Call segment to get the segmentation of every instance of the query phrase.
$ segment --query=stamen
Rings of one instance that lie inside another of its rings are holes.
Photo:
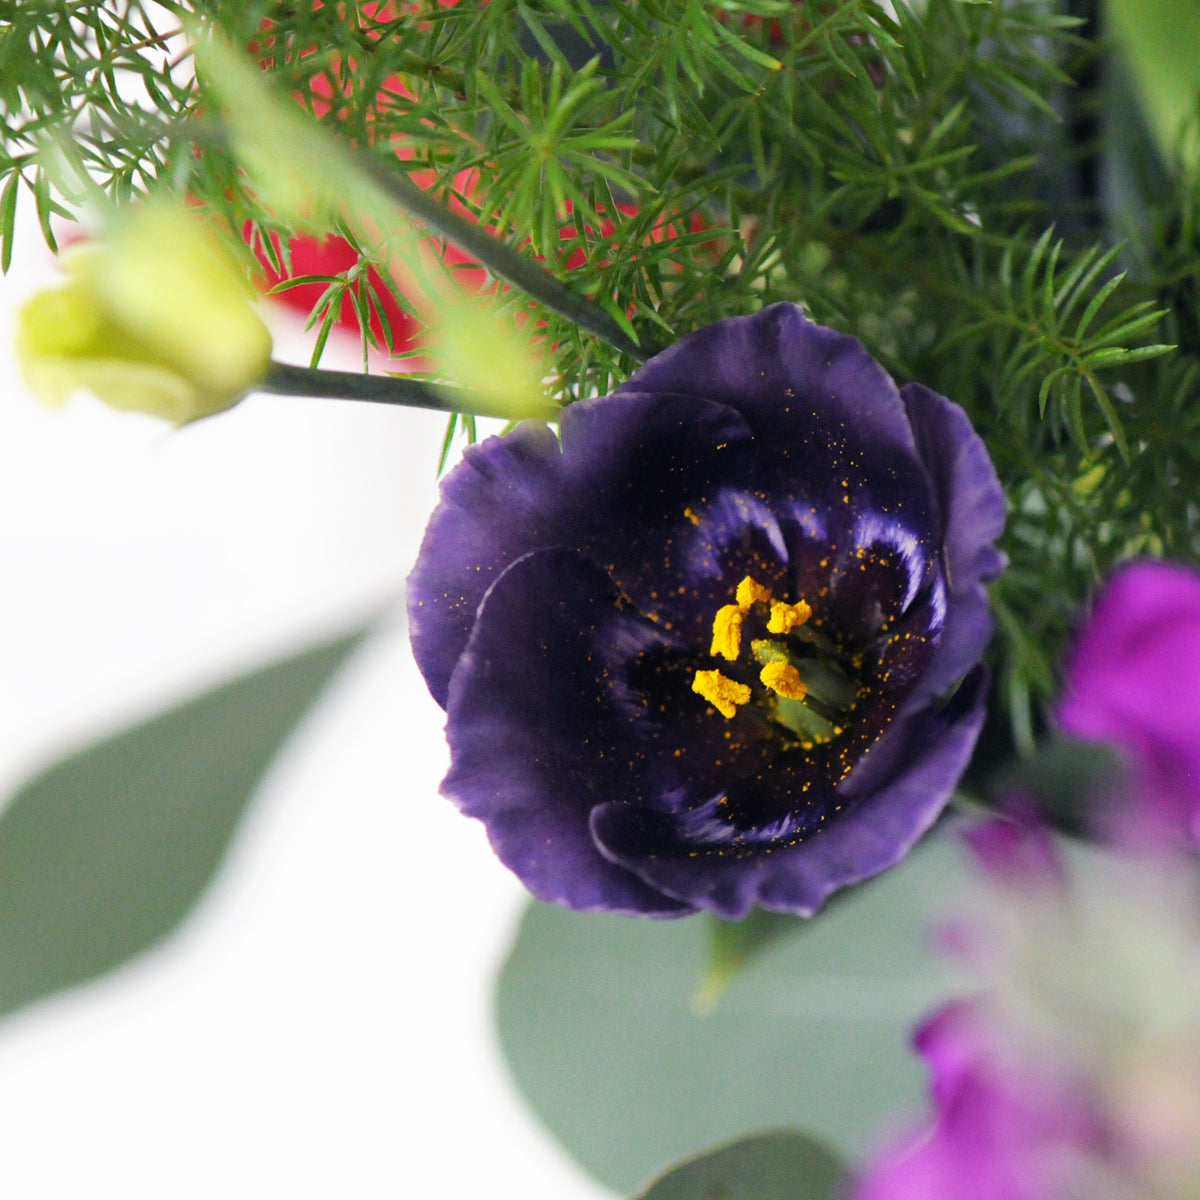
[[[748,702],[751,695],[751,688],[726,677],[716,670],[697,670],[691,689],[708,701],[727,719],[732,718],[736,713],[737,707]]]
[[[802,625],[808,621],[812,614],[811,606],[802,599],[795,604],[789,604],[781,602],[772,602],[770,615],[767,627],[769,633],[788,634],[797,626]]]
[[[748,611],[755,601],[770,602],[772,594],[770,590],[757,582],[748,574],[739,584],[736,591],[736,604],[744,611]]]
[[[736,605],[725,605],[717,611],[713,623],[713,633],[710,654],[714,656],[720,655],[729,661],[735,661],[739,656],[741,644],[742,625],[744,616],[743,610]]]
[[[796,668],[788,662],[769,662],[763,668],[760,674],[760,678],[763,684],[784,698],[794,700],[803,700],[807,693],[807,689]]]

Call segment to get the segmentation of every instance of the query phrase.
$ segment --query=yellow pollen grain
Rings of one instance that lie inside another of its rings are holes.
[[[786,634],[796,627],[808,621],[812,614],[811,606],[801,599],[795,604],[788,604],[781,602],[773,602],[767,628],[769,632],[777,634]]]
[[[756,601],[770,602],[772,594],[770,590],[757,582],[748,574],[739,584],[736,591],[736,603],[743,611],[747,611]]]
[[[727,719],[732,718],[736,713],[738,706],[748,702],[751,695],[750,687],[725,677],[717,670],[697,670],[691,689],[708,701]]]
[[[730,662],[736,660],[740,652],[742,628],[744,613],[737,605],[725,605],[717,611],[713,623],[713,633],[710,654],[714,656],[720,655]]]
[[[772,662],[765,665],[760,674],[760,679],[764,685],[786,699],[803,700],[807,692],[807,688],[800,678],[796,668],[788,662]]]

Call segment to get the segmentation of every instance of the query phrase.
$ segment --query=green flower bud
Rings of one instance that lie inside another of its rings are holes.
[[[201,220],[165,203],[149,203],[115,222],[104,240],[67,251],[62,258],[66,284],[34,295],[18,313],[17,352],[24,377],[32,391],[51,407],[61,407],[78,391],[89,391],[116,408],[150,413],[181,424],[225,410],[264,377],[270,365],[271,336],[254,309],[253,295],[227,250]]]

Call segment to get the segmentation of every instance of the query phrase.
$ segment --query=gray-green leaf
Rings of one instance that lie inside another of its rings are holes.
[[[925,843],[899,867],[839,898],[796,937],[780,938],[735,975],[717,1006],[704,1015],[692,1002],[706,956],[706,926],[700,920],[644,921],[531,905],[498,985],[497,1014],[502,1044],[515,1079],[541,1120],[587,1170],[617,1191],[630,1192],[663,1162],[756,1130],[793,1126],[805,1128],[851,1155],[863,1152],[900,1112],[921,1112],[927,1078],[908,1045],[912,1026],[952,991],[950,976],[928,950],[928,926],[962,881],[959,855],[944,837]]]
[[[780,1130],[740,1139],[671,1167],[639,1192],[635,1200],[820,1200],[832,1200],[837,1195],[845,1173],[840,1159],[823,1143],[798,1131]]]
[[[363,635],[359,632],[248,674],[68,757],[25,784],[0,814],[0,1013],[9,1012],[53,992],[106,972],[168,935],[195,904],[217,868],[242,813],[276,751]]]

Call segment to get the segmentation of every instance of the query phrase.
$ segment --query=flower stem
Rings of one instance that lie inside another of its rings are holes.
[[[357,163],[380,189],[411,214],[473,256],[493,275],[517,286],[552,311],[639,361],[650,358],[658,349],[652,345],[640,345],[632,339],[610,313],[480,226],[465,219],[441,203],[412,181],[406,174],[390,169],[368,155],[355,153]]]
[[[546,420],[557,420],[559,410],[548,403],[542,411],[527,411],[517,414],[504,413],[487,397],[451,386],[435,385],[403,376],[377,375],[301,367],[272,361],[268,374],[253,390],[271,394],[353,400],[429,409],[449,413],[461,413],[514,419],[531,417]]]

